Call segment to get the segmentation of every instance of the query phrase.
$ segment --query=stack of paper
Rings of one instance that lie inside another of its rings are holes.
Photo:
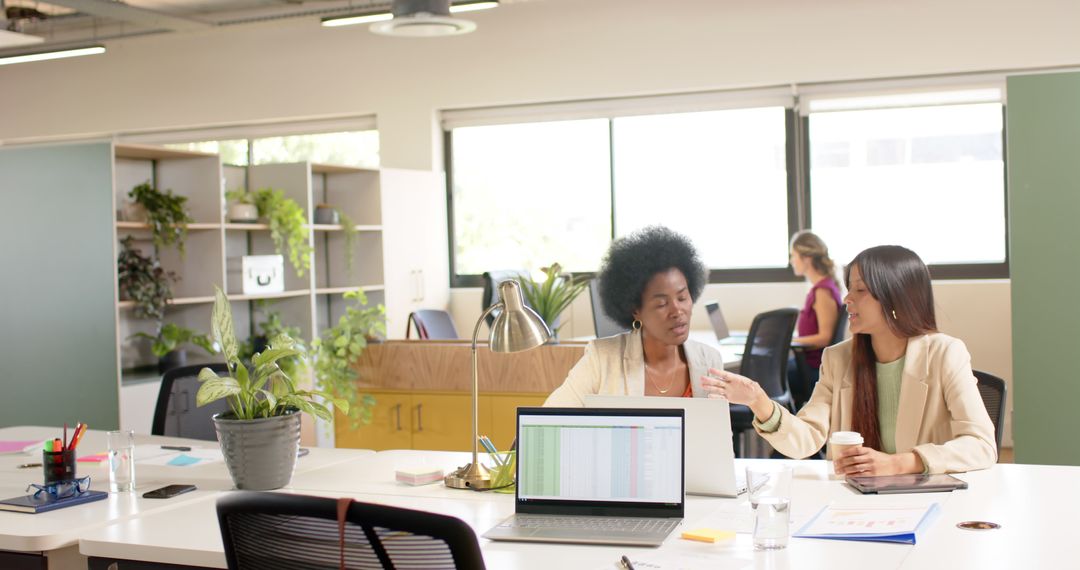
[[[925,507],[897,506],[872,506],[828,505],[794,535],[795,537],[866,541],[878,541],[911,544],[915,544],[917,536],[930,525],[940,509],[937,502]]]

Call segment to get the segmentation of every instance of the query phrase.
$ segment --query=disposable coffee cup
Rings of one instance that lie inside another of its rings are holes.
[[[864,440],[860,433],[849,431],[840,431],[831,433],[829,441],[829,457],[835,462],[836,458],[846,450],[852,447],[863,445]],[[829,473],[831,479],[844,479],[845,475],[836,473],[835,463]]]

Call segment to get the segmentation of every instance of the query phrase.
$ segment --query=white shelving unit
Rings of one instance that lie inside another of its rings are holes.
[[[366,169],[301,162],[240,167],[223,165],[217,155],[144,146],[115,144],[114,149],[114,190],[117,210],[127,202],[129,189],[148,180],[157,188],[188,197],[187,205],[195,222],[189,225],[184,257],[171,247],[161,251],[161,265],[181,278],[173,286],[174,300],[167,306],[165,321],[209,333],[214,284],[223,287],[232,303],[237,336],[242,340],[255,333],[254,325],[265,320],[265,311],[278,311],[286,325],[299,327],[306,342],[336,322],[345,309],[344,292],[363,289],[370,304],[384,304],[387,309],[388,338],[404,338],[407,313],[418,308],[445,308],[449,302],[449,294],[444,176],[440,173],[387,169]],[[252,190],[269,187],[281,190],[303,208],[307,219],[308,239],[313,248],[310,270],[298,276],[285,254],[285,292],[246,296],[228,276],[228,258],[276,253],[267,223],[231,223],[225,218],[226,204],[224,190],[244,186]],[[135,397],[136,389],[125,389],[125,385],[159,380],[148,341],[128,339],[134,332],[154,333],[154,321],[135,318],[131,301],[116,300],[117,357],[121,374],[121,410],[142,410],[154,402],[142,402],[152,390],[138,389],[138,402],[125,401],[126,394]],[[343,226],[312,224],[314,207],[322,202],[338,207],[356,223],[357,232],[350,263],[345,260],[345,234]],[[148,224],[117,220],[115,224],[116,252],[120,251],[119,240],[131,234],[144,254],[153,252]],[[192,364],[213,358],[189,347],[188,359]],[[150,426],[128,425],[124,426],[148,431]]]

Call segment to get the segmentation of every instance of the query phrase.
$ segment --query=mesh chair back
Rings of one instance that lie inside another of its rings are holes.
[[[791,308],[784,308],[757,314],[751,324],[740,367],[740,374],[753,379],[759,383],[770,398],[785,406],[791,407],[791,397],[787,383],[788,355],[799,310]]]
[[[1005,418],[1006,384],[1003,379],[985,372],[974,370],[974,375],[977,379],[979,392],[987,411],[994,426],[996,444],[999,454],[1003,436]]]
[[[229,373],[225,363],[213,363],[180,367],[169,370],[163,376],[155,409],[151,431],[152,435],[162,435],[212,441],[216,441],[217,437],[212,420],[212,415],[229,410],[227,401],[222,399],[200,407],[196,406],[196,394],[199,388],[198,373],[204,368],[210,368],[220,375]]]
[[[843,341],[846,335],[848,324],[848,313],[844,304],[840,304],[838,311],[838,315],[837,322],[834,328],[833,335],[828,346],[831,346]]]
[[[596,336],[599,338],[608,337],[625,332],[629,329],[619,324],[604,312],[600,294],[599,281],[595,278],[589,281],[588,287],[590,296],[592,312]]]
[[[410,328],[409,323],[414,323],[419,339],[428,340],[451,340],[459,338],[455,325],[449,313],[444,310],[427,309],[411,312],[407,324],[406,338],[409,338]]]
[[[227,495],[217,502],[217,511],[228,568],[232,570],[338,570],[341,566],[341,544],[337,519],[337,499],[273,493],[237,492]],[[353,502],[347,511],[344,538],[344,563],[348,569],[484,570],[485,566],[475,534],[467,524],[454,517],[393,507]]]

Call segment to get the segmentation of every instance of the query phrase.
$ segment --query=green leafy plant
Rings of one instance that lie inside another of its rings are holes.
[[[235,189],[233,190],[226,191],[225,196],[227,200],[239,203],[256,205],[256,194],[243,189]]]
[[[344,246],[343,248],[347,272],[351,276],[353,268],[353,264],[355,247],[358,235],[358,231],[356,228],[356,224],[341,208],[335,208],[339,215],[340,223],[342,225],[344,237]]]
[[[229,372],[228,376],[219,376],[209,368],[202,369],[199,374],[200,387],[196,396],[196,403],[200,406],[225,398],[235,419],[246,420],[284,415],[295,409],[329,421],[333,420],[329,408],[314,400],[318,397],[324,398],[344,413],[349,412],[349,403],[326,392],[300,389],[292,378],[280,368],[278,361],[301,354],[292,338],[283,334],[273,339],[267,349],[252,356],[250,369],[239,359],[239,345],[235,336],[231,307],[223,291],[215,286],[215,300],[212,312],[212,332],[214,340],[221,346]]]
[[[187,233],[187,224],[194,222],[185,208],[187,197],[176,195],[170,190],[160,191],[155,188],[148,181],[135,187],[129,192],[128,196],[145,209],[147,214],[147,220],[151,228],[155,249],[174,244],[180,253],[184,254],[184,244]]]
[[[302,277],[305,271],[310,268],[312,247],[309,242],[308,231],[305,226],[307,220],[304,211],[296,201],[286,198],[283,191],[270,188],[263,188],[254,192],[256,206],[260,215],[268,220],[276,251],[281,255],[287,248],[290,261],[298,275]]]
[[[144,338],[152,341],[151,349],[153,354],[160,358],[177,349],[185,343],[190,343],[203,349],[210,355],[217,353],[213,343],[207,335],[194,330],[171,323],[162,326],[156,336],[141,332],[132,335],[128,338]]]
[[[385,308],[382,304],[372,307],[368,306],[365,294],[359,290],[344,293],[344,299],[355,301],[346,311],[335,326],[323,331],[322,336],[311,341],[315,375],[320,388],[349,404],[348,416],[354,428],[370,423],[372,410],[376,400],[369,394],[362,394],[357,384],[358,374],[352,365],[368,346],[369,340],[382,338],[386,333]]]
[[[521,275],[520,278],[523,295],[529,306],[533,308],[557,335],[558,330],[554,325],[556,320],[569,306],[573,301],[587,286],[587,281],[575,281],[572,275],[567,274],[563,275],[561,265],[554,262],[550,267],[541,268],[546,277],[543,282],[538,282],[528,275]]]
[[[257,324],[259,332],[258,336],[262,338],[264,343],[281,335],[286,335],[294,340],[294,347],[300,353],[291,357],[282,358],[278,363],[282,370],[291,378],[297,378],[307,370],[306,363],[306,347],[300,337],[301,332],[299,327],[285,325],[279,312],[275,311],[270,311],[265,314],[265,320]],[[256,339],[254,335],[239,344],[239,358],[245,362],[250,362],[255,353]],[[265,308],[267,304],[266,300],[255,301],[256,307]]]
[[[133,244],[135,240],[131,235],[121,240],[122,248],[118,258],[118,285],[121,298],[135,301],[134,314],[137,318],[152,318],[159,321],[164,317],[165,306],[173,297],[170,283],[179,280],[174,272],[164,270],[157,259],[144,256]]]

